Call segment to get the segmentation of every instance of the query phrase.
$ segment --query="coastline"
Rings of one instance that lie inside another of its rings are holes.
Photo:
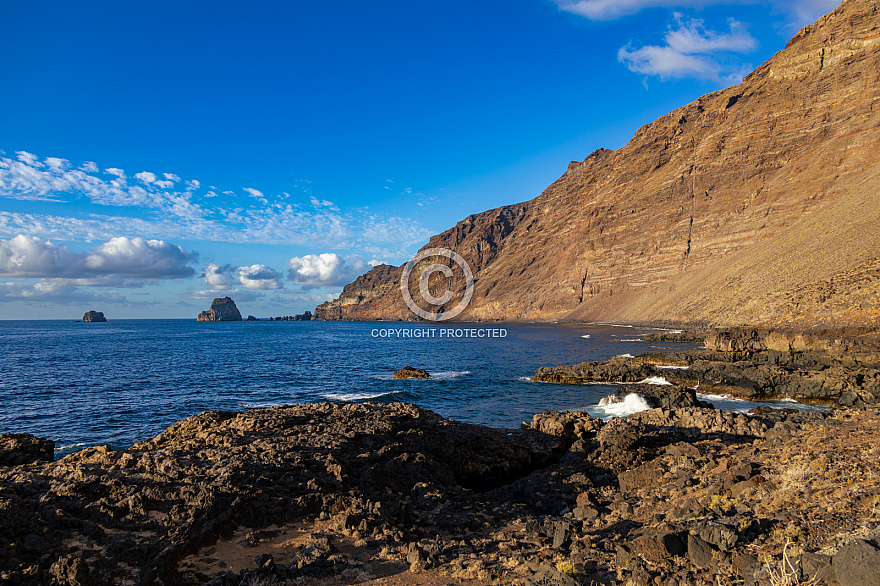
[[[96,446],[58,460],[0,468],[0,499],[6,512],[0,525],[4,546],[2,577],[20,584],[97,584],[101,583],[240,584],[259,577],[281,584],[441,584],[453,579],[475,584],[621,584],[661,579],[661,583],[696,583],[700,580],[753,580],[778,566],[782,552],[824,572],[846,571],[847,542],[880,536],[880,520],[873,514],[880,500],[874,479],[880,472],[875,445],[880,416],[876,411],[726,413],[711,408],[651,409],[605,423],[584,413],[544,412],[516,431],[459,423],[410,405],[324,403],[227,413],[211,411],[180,421],[155,438],[121,451]],[[859,497],[841,501],[835,496],[842,488]]]

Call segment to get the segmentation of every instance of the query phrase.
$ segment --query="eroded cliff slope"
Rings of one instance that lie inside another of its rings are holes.
[[[786,47],[736,86],[705,96],[641,128],[627,145],[617,151],[598,150],[581,162],[572,162],[565,174],[534,200],[470,216],[449,230],[432,238],[426,247],[447,247],[462,255],[475,273],[475,294],[462,320],[604,320],[802,327],[875,327],[880,325],[880,15],[877,0],[848,0],[833,12],[797,34]],[[414,319],[399,293],[400,267],[379,266],[346,287],[340,298],[316,308],[317,319]]]

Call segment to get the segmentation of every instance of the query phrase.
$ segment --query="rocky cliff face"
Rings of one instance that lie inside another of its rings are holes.
[[[197,317],[197,321],[242,321],[242,317],[233,300],[227,296],[223,298],[215,298],[209,310],[201,312]]]
[[[638,322],[807,327],[875,327],[880,325],[880,209],[880,156],[880,13],[877,0],[848,0],[833,12],[797,34],[786,47],[737,86],[705,96],[641,128],[627,145],[617,151],[598,150],[581,162],[572,162],[564,175],[534,200],[473,215],[431,240],[426,247],[448,247],[465,257],[475,276],[475,294],[462,320],[615,320]],[[315,319],[414,319],[399,293],[400,267],[379,266],[346,287],[339,299],[317,307]]]

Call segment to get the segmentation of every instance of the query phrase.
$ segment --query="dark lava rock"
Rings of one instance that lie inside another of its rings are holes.
[[[81,322],[107,322],[106,318],[102,312],[88,311],[84,315]]]
[[[642,397],[650,408],[676,409],[690,407],[700,407],[711,408],[712,404],[698,400],[694,389],[676,385],[635,384],[618,387],[614,393],[603,398],[600,403],[604,405],[624,402],[628,395],[635,393]]]
[[[856,539],[845,545],[833,558],[833,565],[837,580],[841,586],[863,586],[880,584],[880,550],[873,544],[864,540]]]
[[[410,366],[406,366],[394,372],[394,379],[426,379],[430,377],[430,375],[426,370],[418,369]]]
[[[567,383],[609,382],[639,382],[651,376],[657,376],[661,371],[651,365],[625,357],[617,357],[606,361],[586,362],[576,365],[552,367],[540,367],[532,381]]]
[[[32,463],[38,461],[52,461],[54,457],[54,450],[55,442],[47,439],[39,438],[29,434],[0,434],[0,466],[14,466]]]
[[[701,568],[706,568],[713,565],[712,558],[712,547],[705,541],[696,535],[688,534],[687,551],[688,557],[693,564]]]
[[[16,584],[86,584],[90,578],[95,583],[177,584],[183,581],[173,562],[199,546],[211,544],[235,527],[261,527],[315,517],[323,512],[344,517],[349,530],[367,533],[399,527],[422,527],[421,515],[431,515],[433,524],[460,526],[474,516],[471,509],[435,511],[453,495],[493,489],[557,462],[564,452],[564,440],[529,429],[498,429],[446,420],[433,412],[402,403],[374,404],[324,403],[286,406],[242,412],[209,411],[178,422],[152,440],[137,443],[128,450],[91,447],[57,461],[0,467],[0,568]],[[303,570],[313,571],[316,561],[326,559],[329,550],[323,540],[316,538],[299,553]],[[35,549],[33,535],[42,536],[42,548]],[[20,444],[19,436],[4,436],[4,441]],[[47,442],[43,454],[50,457],[52,442]],[[50,552],[56,562],[40,559]]]

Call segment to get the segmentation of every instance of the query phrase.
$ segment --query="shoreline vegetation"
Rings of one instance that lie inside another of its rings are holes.
[[[52,442],[24,434],[3,435],[0,451],[0,579],[16,584],[439,584],[798,584],[864,584],[879,571],[880,503],[880,415],[864,381],[877,379],[878,338],[875,334],[822,336],[754,330],[657,333],[658,339],[705,340],[706,349],[541,369],[537,376],[579,383],[606,376],[624,383],[654,372],[656,364],[687,363],[688,369],[662,370],[663,376],[691,381],[698,370],[702,386],[710,373],[723,372],[722,385],[741,388],[771,367],[783,369],[796,379],[765,377],[784,389],[827,389],[840,391],[828,411],[757,408],[748,413],[722,412],[701,401],[684,385],[620,385],[615,401],[638,392],[652,408],[606,422],[582,412],[543,412],[514,430],[460,423],[406,403],[319,403],[232,412],[208,411],[176,423],[160,435],[121,451],[98,445],[51,462]],[[806,384],[827,370],[838,374],[817,387]],[[860,375],[861,391],[848,390],[854,372]]]

